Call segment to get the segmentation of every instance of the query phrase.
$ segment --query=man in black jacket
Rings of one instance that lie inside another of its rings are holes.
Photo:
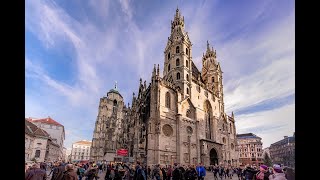
[[[244,172],[245,180],[253,180],[254,175],[258,172],[258,171],[254,169],[249,166],[244,170]]]

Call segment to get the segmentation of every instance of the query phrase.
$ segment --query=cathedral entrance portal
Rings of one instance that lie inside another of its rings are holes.
[[[216,150],[213,148],[210,150],[210,165],[218,165],[218,158]]]

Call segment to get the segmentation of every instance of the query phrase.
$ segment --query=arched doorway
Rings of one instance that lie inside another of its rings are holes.
[[[216,151],[213,147],[210,151],[210,165],[218,165],[218,156]]]

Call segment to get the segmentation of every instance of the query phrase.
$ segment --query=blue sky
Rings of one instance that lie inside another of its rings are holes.
[[[295,12],[294,0],[270,0],[258,1],[254,0],[232,1],[194,1],[188,0],[182,1],[138,0],[94,0],[82,1],[72,0],[66,1],[62,0],[52,1],[43,1],[26,1],[25,29],[26,47],[25,61],[26,89],[25,101],[26,107],[25,116],[38,118],[50,116],[65,126],[66,134],[65,147],[70,148],[73,142],[84,139],[91,140],[98,109],[99,98],[106,95],[109,90],[114,87],[114,82],[118,81],[118,88],[125,100],[126,104],[131,102],[133,92],[137,93],[140,77],[149,83],[151,79],[151,74],[154,64],[159,64],[161,75],[163,70],[164,50],[170,31],[170,23],[178,6],[185,19],[185,28],[193,45],[193,61],[201,71],[201,58],[206,49],[207,39],[217,52],[217,58],[222,67],[226,110],[229,115],[234,110],[237,133],[253,132],[262,138],[264,148],[287,135],[292,135],[295,128]]]

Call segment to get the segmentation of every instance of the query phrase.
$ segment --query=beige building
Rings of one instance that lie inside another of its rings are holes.
[[[35,130],[36,132],[37,126],[33,124],[26,120],[25,121],[25,161],[30,161],[32,159],[32,155],[34,143],[34,141],[36,137],[34,133]]]
[[[89,160],[90,156],[91,141],[83,140],[79,141],[78,141],[72,144],[71,157],[71,162],[86,160]]]
[[[59,159],[59,155],[60,149],[59,145],[55,143],[47,132],[26,119],[25,120],[25,160],[27,161],[36,160],[37,162],[50,161],[54,161]]]
[[[117,149],[123,148],[128,150],[130,156],[149,165],[156,164],[172,164],[176,162],[182,164],[197,164],[202,162],[206,165],[221,164],[238,165],[238,158],[235,121],[233,113],[227,115],[224,108],[224,99],[222,77],[222,71],[216,56],[216,52],[208,43],[202,58],[202,68],[200,72],[192,60],[192,43],[185,29],[184,18],[177,9],[171,25],[171,32],[164,50],[164,62],[163,77],[160,77],[159,66],[155,65],[151,77],[151,83],[147,86],[141,78],[137,97],[133,94],[131,107],[126,107],[123,102],[123,98],[116,88],[109,91],[106,97],[100,99],[99,111],[94,132],[91,159],[101,161],[111,156],[104,156],[113,152],[114,158],[118,158],[115,154]]]
[[[255,165],[257,166],[263,163],[263,156],[262,143],[261,138],[256,135],[252,133],[246,133],[244,134],[239,134],[237,135],[239,154],[239,158],[240,164],[245,165],[249,164],[250,165]]]
[[[64,126],[59,123],[51,118],[52,117],[42,118],[30,118],[29,116],[28,121],[29,121],[36,125],[40,128],[44,130],[49,134],[51,138],[54,143],[59,145],[59,159],[62,160],[63,154],[63,146],[65,138],[65,133]]]

